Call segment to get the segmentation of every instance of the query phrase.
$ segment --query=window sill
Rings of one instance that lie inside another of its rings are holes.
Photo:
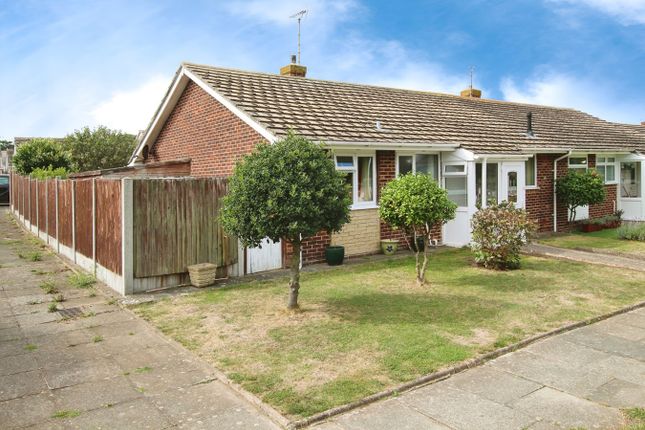
[[[350,206],[350,210],[354,211],[357,210],[376,209],[378,209],[379,206],[375,203],[371,203],[367,204],[355,204]]]
[[[525,186],[525,190],[537,190],[542,189],[538,186],[532,185],[534,186]]]
[[[608,182],[604,182],[604,185],[618,185],[618,182],[616,181],[612,181]]]

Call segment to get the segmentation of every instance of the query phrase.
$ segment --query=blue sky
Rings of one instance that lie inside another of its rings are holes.
[[[296,50],[296,23],[288,16],[303,8],[310,10],[303,21],[302,62],[309,67],[309,77],[455,93],[469,85],[469,67],[475,66],[475,85],[483,90],[484,97],[578,108],[609,120],[634,123],[645,120],[645,0],[571,0],[431,1],[405,2],[353,0],[217,1],[118,0],[70,1],[0,0],[0,80],[0,136],[62,136],[83,126],[102,124],[132,132],[145,128],[181,60],[257,71],[276,72]]]

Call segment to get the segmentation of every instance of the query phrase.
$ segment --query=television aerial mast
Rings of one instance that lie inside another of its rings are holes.
[[[298,44],[297,59],[297,63],[300,64],[301,56],[301,41],[300,43],[301,35],[301,22],[302,18],[306,15],[308,11],[304,9],[290,16],[290,18],[296,18],[298,22]]]

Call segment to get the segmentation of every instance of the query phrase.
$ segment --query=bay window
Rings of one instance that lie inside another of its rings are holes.
[[[605,183],[615,183],[616,179],[615,170],[615,165],[616,159],[613,157],[597,156],[596,160],[596,169],[599,174],[603,179]]]
[[[468,203],[467,176],[466,163],[445,163],[443,167],[444,187],[448,194],[448,198],[460,207],[467,207]]]
[[[376,207],[376,172],[375,159],[374,155],[338,155],[335,157],[336,165],[336,169],[346,174],[345,178],[352,200],[352,209],[364,207]]]

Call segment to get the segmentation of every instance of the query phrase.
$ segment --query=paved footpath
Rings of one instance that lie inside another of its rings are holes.
[[[619,408],[645,407],[645,307],[641,309],[538,342],[526,348],[498,358],[480,367],[469,370],[440,382],[405,393],[398,397],[375,403],[314,427],[316,430],[395,429],[478,429],[526,429],[537,430],[582,428],[587,429],[621,429],[623,421]]]
[[[555,247],[537,243],[532,243],[524,246],[524,251],[529,254],[540,255],[548,257],[566,259],[581,262],[622,268],[639,271],[645,271],[645,261],[643,260],[615,255],[606,254]]]
[[[209,366],[166,339],[130,313],[118,307],[99,289],[81,289],[71,286],[68,280],[71,273],[61,262],[22,232],[5,211],[0,211],[0,428],[61,429],[164,429],[168,428],[249,429],[271,429],[279,428],[252,405],[235,394],[230,388],[214,379]],[[59,312],[47,312],[54,295],[43,292],[42,284],[56,287],[65,299],[58,307],[77,313],[66,318]],[[42,256],[42,261],[31,261],[36,251]]]

